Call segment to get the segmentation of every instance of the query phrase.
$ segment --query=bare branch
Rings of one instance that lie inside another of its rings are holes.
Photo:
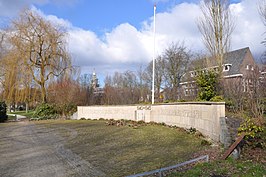
[[[198,20],[198,28],[202,35],[204,44],[211,55],[216,57],[218,65],[222,66],[223,62],[223,56],[230,48],[230,37],[234,29],[234,25],[230,12],[229,5],[229,1],[227,0],[205,0],[201,5],[201,9],[203,16],[203,17]]]
[[[54,26],[48,21],[36,13],[29,10],[27,10],[21,13],[20,17],[13,22],[13,31],[16,31],[14,35],[9,39],[12,44],[18,51],[22,57],[26,66],[30,72],[34,81],[41,87],[42,95],[42,101],[46,103],[46,90],[45,86],[47,81],[54,77],[57,77],[64,73],[67,69],[71,68],[71,61],[68,53],[65,46],[65,32],[60,30]]]
[[[259,5],[258,6],[258,10],[264,25],[266,26],[266,0],[261,0]]]

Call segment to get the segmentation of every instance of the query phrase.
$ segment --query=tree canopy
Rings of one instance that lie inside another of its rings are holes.
[[[11,44],[12,48],[11,52],[16,51],[18,54],[18,59],[22,62],[21,64],[25,67],[25,71],[27,71],[35,82],[41,89],[41,94],[42,102],[47,102],[46,84],[51,78],[59,76],[65,72],[66,70],[71,68],[71,60],[66,48],[66,43],[65,39],[66,33],[63,29],[47,20],[43,17],[35,12],[30,10],[24,10],[17,19],[13,21],[12,25],[9,31],[9,36],[8,40]]]

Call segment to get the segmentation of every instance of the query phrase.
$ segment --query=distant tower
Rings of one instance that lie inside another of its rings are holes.
[[[95,69],[94,69],[92,77],[92,86],[95,91],[99,86],[98,81],[97,75],[96,77]]]

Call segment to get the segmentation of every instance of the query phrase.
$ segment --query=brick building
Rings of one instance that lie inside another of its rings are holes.
[[[241,49],[229,52],[224,55],[224,59],[222,67],[222,73],[224,80],[224,84],[238,84],[240,87],[242,92],[246,92],[252,90],[254,78],[258,75],[259,71],[258,67],[251,53],[250,49],[247,47]],[[196,84],[195,79],[199,72],[205,72],[211,69],[218,72],[219,67],[214,57],[209,57],[211,58],[206,58],[198,60],[193,61],[188,72],[182,77],[180,85],[182,95],[182,99],[195,99],[197,95],[198,90]]]

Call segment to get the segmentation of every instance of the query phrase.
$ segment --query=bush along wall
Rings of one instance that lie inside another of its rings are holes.
[[[6,110],[7,106],[6,106],[5,102],[0,102],[0,122],[5,122],[6,121],[8,117],[7,118]]]

